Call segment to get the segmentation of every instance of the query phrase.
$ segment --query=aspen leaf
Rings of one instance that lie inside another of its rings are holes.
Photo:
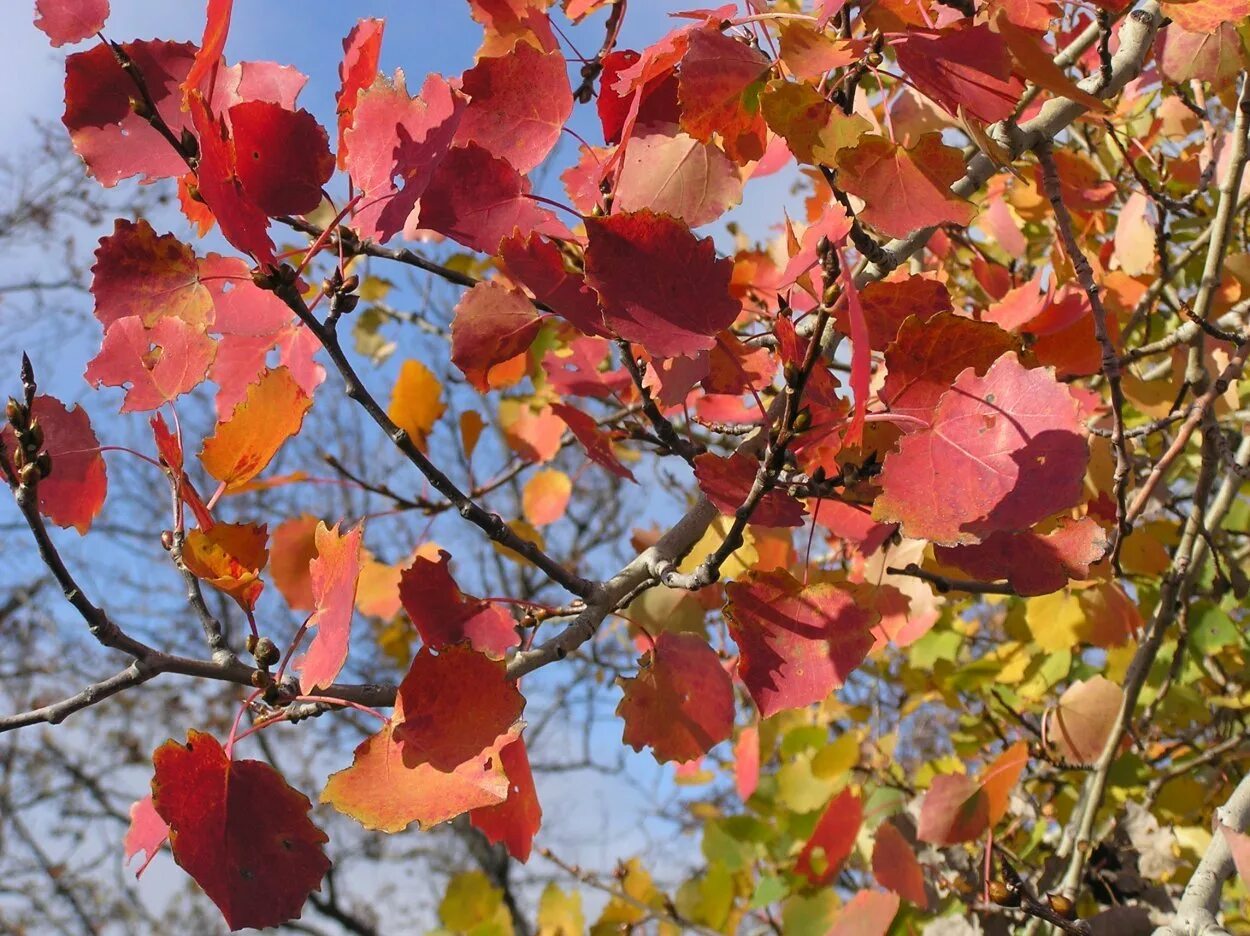
[[[312,400],[299,386],[285,366],[264,372],[258,381],[249,386],[244,401],[236,406],[230,417],[219,423],[213,436],[206,440],[199,457],[208,473],[226,485],[227,490],[239,488],[261,473],[287,439],[299,432],[305,414],[312,405]]]
[[[925,888],[924,872],[916,857],[914,850],[894,824],[887,821],[878,826],[875,834],[872,861],[873,874],[878,883],[922,909],[926,909],[928,904]]]
[[[565,473],[555,469],[544,469],[531,476],[526,483],[522,495],[522,508],[526,519],[534,526],[543,526],[555,522],[563,517],[572,492],[572,482]]]
[[[142,864],[135,869],[135,877],[140,878],[161,847],[168,840],[169,832],[168,826],[155,810],[152,799],[152,794],[148,794],[130,806],[130,822],[123,844],[124,855],[127,863],[131,862],[135,856],[142,852],[145,856]]]
[[[818,821],[812,834],[801,851],[795,864],[796,873],[804,876],[812,887],[825,887],[834,879],[853,849],[863,818],[863,806],[859,796],[848,788],[829,802]]]
[[[102,238],[96,252],[91,291],[95,298],[95,315],[105,326],[129,316],[138,316],[145,327],[152,328],[161,318],[172,317],[201,329],[212,320],[214,311],[212,294],[200,280],[199,264],[193,251],[171,234],[158,235],[145,219],[134,222],[118,218],[112,234]]]
[[[534,837],[541,824],[542,810],[538,800],[524,739],[518,738],[502,748],[500,756],[508,781],[508,792],[505,801],[496,805],[478,807],[470,811],[469,818],[472,826],[482,832],[491,843],[503,842],[511,856],[522,863],[528,861]]]
[[[340,534],[338,524],[330,529],[321,521],[315,531],[316,557],[309,563],[309,576],[314,608],[306,626],[313,634],[307,652],[297,661],[296,668],[300,675],[301,692],[310,694],[333,683],[344,664],[348,654],[351,623],[361,565],[360,559],[363,530],[359,526],[344,534]]]
[[[442,386],[433,373],[420,360],[410,359],[402,364],[399,376],[393,389],[391,402],[387,412],[390,419],[408,434],[414,445],[423,451],[427,450],[427,440],[435,425],[446,409],[442,396]]]
[[[520,293],[495,282],[486,281],[478,283],[464,294],[456,305],[452,325],[452,360],[476,389],[486,393],[490,388],[488,375],[492,368],[528,350],[542,325],[542,318],[528,299]]]
[[[268,534],[265,525],[215,523],[211,528],[191,530],[185,536],[182,558],[188,570],[207,583],[231,596],[247,611],[252,611],[263,588],[259,576],[268,559]]]
[[[1098,760],[1114,728],[1124,696],[1122,688],[1100,675],[1089,680],[1073,683],[1061,696],[1056,706],[1047,713],[1048,739],[1061,758],[1068,762],[1085,765],[1092,764]]]
[[[170,739],[154,752],[153,803],[156,813],[169,825],[169,839],[174,859],[213,900],[232,929],[273,927],[299,916],[303,904],[331,866],[321,846],[329,839],[309,818],[310,802],[290,786],[272,766],[256,760],[231,761],[213,735],[191,730],[184,745]]]

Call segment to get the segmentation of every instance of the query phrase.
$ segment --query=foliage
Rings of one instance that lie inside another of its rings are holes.
[[[151,529],[180,573],[206,646],[190,657],[140,639],[77,581],[46,522],[88,536],[107,501],[104,423],[40,390],[26,357],[3,435],[0,465],[47,571],[100,645],[127,656],[126,669],[59,700],[0,717],[0,731],[60,720],[164,676],[228,684],[236,704],[203,712],[152,755],[152,796],[134,804],[125,855],[169,850],[234,928],[281,925],[333,891],[326,835],[275,757],[245,759],[235,749],[320,729],[309,717],[368,719],[370,727],[316,794],[322,804],[381,834],[458,820],[517,862],[539,854],[561,873],[528,917],[502,877],[468,871],[450,878],[438,915],[448,933],[683,931],[881,934],[997,926],[1150,929],[1200,936],[1243,922],[1250,816],[1244,766],[1247,467],[1242,375],[1250,350],[1245,168],[1250,152],[1250,3],[1209,0],[1122,5],[996,0],[755,0],[677,14],[674,29],[640,50],[619,48],[627,0],[476,0],[428,18],[468,14],[483,27],[482,48],[460,77],[381,72],[384,23],[366,18],[344,40],[334,133],[296,103],[306,78],[273,62],[228,63],[232,0],[209,0],[202,42],[111,41],[106,0],[38,0],[37,23],[55,45],[86,43],[66,58],[64,126],[89,175],[106,188],[127,180],[175,185],[188,226],[229,246],[226,256],[123,217],[100,237],[91,288],[101,341],[85,380],[124,391],[122,413],[153,413],[142,457],[168,485],[166,530]],[[675,882],[631,859],[598,876],[544,848],[526,705],[543,673],[580,662],[590,691],[617,692],[620,739],[701,791],[685,817],[701,835],[702,868]],[[375,513],[268,513],[259,494],[320,480],[272,467],[338,389],[425,489],[406,498],[391,477],[329,461],[340,481],[398,511],[458,515],[472,531],[458,564],[427,537],[397,546],[371,534]],[[597,484],[617,500],[679,492],[681,514],[619,539],[620,566],[568,544],[580,503]],[[419,271],[461,288],[449,328],[389,309],[378,264]],[[803,199],[770,241],[752,243],[734,223],[704,231],[779,172]],[[392,355],[381,321],[418,323],[442,341],[401,362],[389,387],[370,368]],[[458,583],[484,555],[536,579],[523,593],[477,598]],[[352,658],[380,649],[400,679],[353,681]],[[269,583],[304,621],[291,635],[257,603]],[[541,175],[566,131],[581,144],[553,191]],[[209,606],[204,585],[229,597],[249,629],[241,641]],[[510,466],[481,482],[472,459],[481,444],[507,452]],[[212,384],[214,419],[202,433],[180,417]],[[601,44],[573,84],[570,33]],[[592,101],[599,146],[569,128]],[[607,892],[596,918],[572,890]],[[497,507],[504,486],[517,487],[512,517]]]

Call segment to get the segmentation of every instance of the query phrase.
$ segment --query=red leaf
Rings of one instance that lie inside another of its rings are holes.
[[[598,296],[586,283],[583,275],[569,271],[565,266],[562,254],[555,243],[534,233],[524,234],[518,229],[499,244],[499,254],[502,258],[509,278],[528,289],[537,300],[568,321],[585,334],[595,336],[607,336]]]
[[[638,751],[649,746],[657,762],[686,762],[702,756],[718,743],[731,737],[733,729],[734,705],[732,682],[716,653],[700,635],[664,632],[657,638],[651,651],[640,661],[641,667],[638,676],[619,680],[624,692],[616,714],[625,721],[623,742]]]
[[[213,735],[191,730],[185,746],[170,739],[154,753],[153,803],[156,811],[169,826],[173,857],[215,903],[232,929],[273,927],[297,917],[310,893],[317,889],[330,864],[321,847],[328,839],[309,819],[310,802],[269,765],[255,760],[231,761]]]
[[[690,32],[688,49],[682,59],[679,92],[682,109],[681,126],[692,136],[704,142],[710,141],[714,133],[719,133],[724,141],[726,153],[740,164],[763,157],[766,124],[758,108],[748,109],[745,102],[747,90],[767,73],[771,62],[759,50],[725,35],[716,28],[703,28]]]
[[[749,725],[741,729],[734,746],[734,766],[735,786],[739,796],[744,802],[750,798],[758,787],[761,754],[758,725]]]
[[[715,145],[699,141],[684,133],[651,133],[632,140],[620,166],[613,205],[615,211],[630,212],[646,208],[680,219],[692,228],[712,222],[742,200],[743,181],[740,169]]]
[[[346,661],[349,647],[350,629],[361,565],[361,542],[363,531],[359,526],[345,534],[339,534],[339,525],[329,528],[323,523],[318,523],[315,533],[316,556],[309,564],[309,577],[315,608],[307,624],[309,631],[315,628],[311,644],[296,668],[300,673],[300,688],[303,693],[310,694],[333,683]]]
[[[1011,57],[1004,38],[983,24],[941,33],[910,29],[902,40],[893,44],[899,65],[920,90],[957,118],[961,109],[987,124],[1006,119],[1014,112],[1023,90],[1023,84],[1011,74]]]
[[[419,225],[445,235],[472,249],[487,253],[496,253],[502,239],[512,234],[515,229],[569,239],[570,232],[553,214],[528,197],[531,190],[529,180],[517,172],[506,160],[493,156],[477,144],[471,143],[466,146],[453,147],[439,165],[421,203]]]
[[[237,174],[248,196],[261,211],[270,216],[307,214],[315,210],[322,200],[322,188],[334,172],[335,160],[329,150],[327,133],[307,110],[295,111],[267,101],[252,101],[230,107],[229,116],[234,140]]]
[[[449,571],[450,554],[440,550],[437,563],[419,555],[400,575],[399,595],[405,610],[426,645],[435,651],[467,639],[475,650],[498,657],[520,642],[512,617],[497,606],[465,594],[460,590]]]
[[[607,398],[624,392],[631,382],[631,378],[623,366],[611,371],[600,370],[600,365],[609,358],[611,345],[602,339],[590,337],[582,337],[573,339],[566,348],[557,348],[546,352],[541,362],[552,387],[561,395]]]
[[[914,850],[895,825],[884,821],[876,830],[872,862],[873,873],[878,883],[922,909],[927,909],[928,903],[925,887],[924,872],[916,857]]]
[[[939,562],[954,565],[976,579],[986,581],[1005,579],[1020,596],[1044,595],[1061,589],[1072,579],[1081,580],[1090,577],[1090,566],[1103,559],[1108,546],[1108,533],[1090,517],[1076,521],[1065,518],[1054,531],[1043,535],[1030,531],[1018,533],[994,533],[981,544],[953,547],[936,546],[935,555]]]
[[[520,726],[514,726],[485,749],[447,773],[440,771],[428,763],[417,763],[394,736],[396,728],[403,724],[402,699],[398,699],[394,717],[378,733],[368,738],[356,748],[352,765],[332,775],[323,789],[321,800],[370,829],[385,832],[399,832],[415,821],[425,830],[473,809],[503,803],[508,796],[510,787],[501,758],[501,750],[519,738]]]
[[[457,144],[476,143],[495,156],[505,159],[520,173],[527,173],[541,163],[559,139],[564,123],[572,113],[573,101],[565,59],[558,49],[544,52],[527,43],[519,43],[502,56],[480,58],[475,66],[464,73],[460,89],[471,98],[456,136]]]
[[[106,326],[126,316],[139,316],[144,326],[151,327],[164,317],[178,318],[202,330],[213,318],[213,303],[210,291],[200,281],[198,261],[192,249],[170,234],[158,236],[145,219],[134,222],[119,218],[115,223],[113,233],[101,239],[95,257],[91,290],[95,298],[95,316]]]
[[[205,204],[211,209],[224,237],[236,248],[251,255],[260,264],[276,264],[273,244],[268,234],[268,220],[262,210],[244,192],[237,172],[235,147],[223,122],[209,113],[201,95],[194,93],[189,97],[189,107],[200,143],[200,158],[197,169],[199,192]]]
[[[942,312],[926,321],[914,316],[907,319],[899,330],[897,337],[885,350],[887,376],[878,396],[893,413],[911,416],[929,423],[940,399],[958,375],[969,367],[980,376],[1006,352],[1018,349],[1018,343],[1006,332],[991,323],[979,322],[948,312]],[[905,432],[913,427],[911,423],[903,425]]]
[[[585,449],[589,458],[615,475],[632,481],[636,480],[631,471],[622,464],[613,452],[607,434],[601,431],[592,417],[573,407],[565,404],[553,403],[551,409],[568,427]]]
[[[491,389],[487,377],[491,368],[528,350],[542,325],[542,319],[530,300],[521,294],[495,282],[485,281],[478,283],[464,294],[456,305],[451,329],[452,339],[452,360],[475,388],[484,393]]]
[[[886,936],[898,911],[900,902],[897,895],[874,890],[861,890],[842,908],[834,925],[826,936]]]
[[[1219,828],[1224,837],[1239,877],[1244,885],[1250,886],[1250,837],[1245,834],[1226,825],[1221,821]]]
[[[852,419],[843,439],[843,444],[849,446],[861,445],[871,378],[871,350],[869,346],[869,336],[865,315],[854,280],[853,271],[849,265],[839,243],[836,249],[839,260],[840,277],[845,291],[848,316],[850,320],[850,335],[852,343],[852,355],[850,381],[854,406]]]
[[[982,378],[970,368],[963,372],[936,406],[930,428],[904,436],[897,450],[887,455],[880,478],[882,493],[874,504],[874,518],[901,522],[906,536],[952,545],[979,542],[994,532],[1021,530],[1080,501],[1088,454],[1076,400],[1048,369],[1026,370],[1013,352],[1009,352],[992,365]]]
[[[732,516],[745,501],[756,479],[758,462],[740,453],[725,457],[705,452],[694,459],[694,472],[700,488],[712,503],[725,515]],[[768,527],[785,527],[802,526],[806,516],[805,505],[784,491],[775,489],[763,495],[750,517],[751,524]]]
[[[104,186],[114,186],[121,180],[139,174],[142,182],[177,177],[188,171],[185,162],[152,125],[133,111],[129,103],[136,93],[134,81],[118,64],[111,49],[103,43],[87,51],[71,54],[66,60],[65,105],[63,120],[75,149],[94,178]],[[195,48],[192,44],[157,41],[140,41],[122,44],[122,49],[141,71],[158,112],[176,136],[190,125],[189,115],[182,110],[182,95],[176,92],[192,64]]]
[[[89,384],[119,387],[130,384],[120,411],[129,412],[155,409],[194,388],[204,380],[215,353],[215,342],[200,330],[177,318],[162,318],[152,329],[145,329],[139,317],[129,316],[115,321],[107,328],[100,351],[88,365],[84,375]]]
[[[169,836],[168,826],[155,811],[151,793],[132,804],[129,811],[130,823],[123,842],[125,861],[128,865],[139,852],[144,852],[144,860],[135,872],[136,879],[141,876]]]
[[[289,307],[270,291],[261,289],[253,283],[247,263],[237,257],[227,257],[214,253],[210,253],[199,262],[199,274],[201,281],[211,294],[214,308],[211,330],[225,335],[273,337],[294,319]]]
[[[732,637],[742,651],[737,670],[763,717],[823,700],[844,682],[865,657],[874,642],[870,631],[878,616],[857,606],[852,594],[827,583],[804,587],[783,569],[766,572],[750,572],[745,578],[725,585],[728,600],[724,612]]]
[[[896,340],[900,327],[909,316],[915,315],[920,323],[926,322],[938,313],[952,311],[951,297],[944,283],[925,276],[918,275],[871,283],[860,290],[860,298],[869,332],[869,344],[872,350],[884,352],[889,344]],[[844,313],[840,307],[834,312],[840,328],[849,332],[849,322],[844,321]]]
[[[43,449],[51,457],[51,473],[37,484],[38,507],[41,514],[60,527],[72,526],[81,534],[85,534],[102,507],[107,493],[106,466],[87,412],[79,406],[69,409],[55,397],[41,394],[34,399],[31,413],[43,432]],[[11,426],[6,425],[0,433],[0,442],[7,464],[14,465],[15,437]]]
[[[839,183],[844,190],[862,199],[866,206],[859,214],[860,219],[893,237],[906,237],[915,230],[947,223],[966,226],[976,214],[976,207],[950,192],[950,186],[964,174],[964,161],[959,151],[943,144],[939,132],[923,134],[913,148],[906,149],[881,136],[866,133],[855,146],[841,149],[838,153]]]
[[[538,800],[524,739],[518,738],[500,750],[500,757],[508,782],[507,800],[499,804],[474,808],[469,815],[470,823],[485,835],[492,844],[503,842],[509,854],[522,863],[527,862],[531,852],[533,839],[541,825],[542,809]]]
[[[830,884],[853,849],[863,818],[863,809],[861,799],[849,789],[845,789],[828,803],[809,839],[801,851],[795,863],[795,872],[805,877],[811,886],[819,888]]]
[[[35,0],[36,15],[34,25],[46,34],[54,47],[77,42],[87,38],[101,30],[109,14],[109,0]]]
[[[805,229],[799,243],[799,249],[792,255],[780,277],[779,287],[783,287],[796,282],[807,282],[802,278],[818,264],[818,247],[821,241],[826,238],[832,243],[841,242],[851,230],[851,220],[842,206],[836,202],[831,201],[826,204],[820,217]]]
[[[678,101],[678,80],[671,70],[653,76],[641,86],[641,94],[634,88],[622,94],[614,90],[621,72],[636,65],[642,59],[638,52],[631,50],[618,50],[610,53],[603,58],[599,93],[596,103],[605,141],[611,144],[620,142],[623,128],[636,99],[638,108],[633,123],[642,127],[664,124],[677,124],[681,113]]]
[[[350,127],[343,134],[348,150],[343,163],[363,197],[352,223],[362,234],[383,244],[401,230],[425,191],[438,166],[447,154],[466,106],[463,97],[438,75],[429,75],[417,97],[409,97],[403,71],[397,69],[393,81],[382,76],[358,93]]]
[[[640,343],[653,357],[688,356],[715,346],[715,334],[733,324],[741,308],[728,291],[734,265],[729,259],[717,258],[712,238],[698,239],[684,224],[671,217],[645,210],[586,220],[588,243],[585,253],[587,282],[600,294],[607,323],[620,337]],[[638,276],[639,270],[647,270],[647,276]]]
[[[978,783],[968,776],[960,774],[945,774],[935,776],[922,804],[917,836],[920,840],[935,845],[951,845],[979,838],[989,826],[989,798]]]
[[[220,68],[231,20],[233,0],[207,0],[206,22],[202,40],[194,62],[182,85],[185,94],[189,96],[195,90],[206,91],[206,81],[216,69]]]
[[[347,130],[352,126],[355,112],[360,93],[375,82],[385,21],[377,18],[359,20],[343,41],[344,57],[339,67],[340,87],[335,96],[338,125],[337,164],[340,169],[348,170],[348,142],[346,138]]]
[[[463,643],[444,646],[436,653],[427,646],[418,651],[399,690],[404,718],[395,728],[395,738],[402,744],[406,764],[428,763],[437,770],[449,772],[490,746],[518,720],[525,703],[515,683],[507,679],[505,661],[492,659]]]

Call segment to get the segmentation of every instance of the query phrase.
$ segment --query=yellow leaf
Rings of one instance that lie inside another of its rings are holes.
[[[1026,604],[1026,623],[1040,649],[1051,651],[1070,649],[1078,643],[1085,624],[1085,614],[1077,596],[1065,589],[1054,593],[1027,599]]]
[[[682,562],[678,570],[683,573],[690,573],[720,546],[732,525],[733,519],[721,516],[713,520],[704,535]],[[748,526],[743,532],[743,544],[736,549],[721,567],[722,579],[733,579],[742,575],[755,566],[759,559],[754,537]]]
[[[236,599],[243,608],[252,610],[263,587],[259,579],[259,571],[266,565],[268,558],[266,526],[260,525],[218,523],[208,530],[195,529],[188,532],[183,546],[182,559],[185,566],[198,578]]]
[[[265,372],[256,383],[250,385],[244,400],[237,405],[229,419],[219,423],[213,436],[205,441],[199,457],[209,474],[226,484],[228,491],[237,489],[262,472],[285,441],[299,432],[304,416],[313,402],[284,366]]]
[[[404,362],[394,389],[388,415],[397,426],[405,431],[422,452],[427,449],[427,439],[437,421],[447,409],[442,399],[442,386],[432,372],[418,360],[409,360]]]
[[[522,499],[522,508],[526,519],[535,527],[547,525],[560,519],[564,515],[572,490],[571,480],[564,472],[554,469],[545,469],[535,473],[525,484]]]
[[[539,936],[581,936],[585,928],[585,922],[582,910],[580,893],[574,892],[565,893],[552,881],[545,888],[540,899],[538,918]]]
[[[475,410],[468,410],[461,413],[459,420],[459,426],[462,443],[466,459],[471,459],[481,435],[485,427],[485,422],[481,415]]]

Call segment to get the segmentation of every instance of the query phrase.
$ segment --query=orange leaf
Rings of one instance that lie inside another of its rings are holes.
[[[312,611],[315,606],[308,564],[318,555],[314,535],[320,523],[316,517],[306,514],[285,521],[276,528],[272,537],[270,570],[274,583],[292,610]]]
[[[188,532],[184,542],[182,555],[183,563],[195,576],[232,597],[246,610],[253,610],[263,587],[258,574],[266,565],[268,558],[266,525],[216,523],[208,530],[196,529]]]
[[[416,360],[409,360],[404,362],[394,388],[388,414],[392,421],[407,433],[417,447],[426,451],[428,436],[446,408],[442,398],[442,388],[437,378],[424,364]]]
[[[1106,113],[1111,109],[1105,102],[1084,91],[1055,64],[1050,54],[1033,35],[1013,23],[1005,10],[1000,10],[996,20],[996,29],[1005,41],[1024,75],[1035,84],[1058,95],[1068,98],[1100,113]]]
[[[554,469],[545,469],[534,474],[525,485],[522,498],[522,505],[525,517],[533,526],[543,526],[557,521],[564,515],[572,490],[572,482],[564,472]]]
[[[992,827],[1006,814],[1010,793],[1016,784],[1028,761],[1028,745],[1021,741],[1014,744],[1002,753],[984,772],[980,778],[981,787],[988,799],[989,807],[989,822]]]
[[[872,856],[872,866],[874,877],[883,886],[923,909],[927,909],[928,900],[925,891],[924,873],[912,847],[896,826],[888,822],[883,822],[876,831],[874,848]]]
[[[307,652],[297,666],[302,692],[309,693],[332,684],[345,662],[348,651],[351,621],[360,566],[360,546],[363,532],[360,526],[340,536],[338,525],[329,529],[323,522],[318,524],[315,534],[317,557],[310,562],[309,574],[315,609],[308,622],[308,628],[315,631]]]
[[[209,474],[226,484],[227,490],[236,489],[261,473],[287,439],[299,432],[305,414],[313,402],[284,366],[264,372],[258,381],[248,387],[246,398],[236,406],[229,419],[219,423],[213,436],[206,441],[199,457]]]

